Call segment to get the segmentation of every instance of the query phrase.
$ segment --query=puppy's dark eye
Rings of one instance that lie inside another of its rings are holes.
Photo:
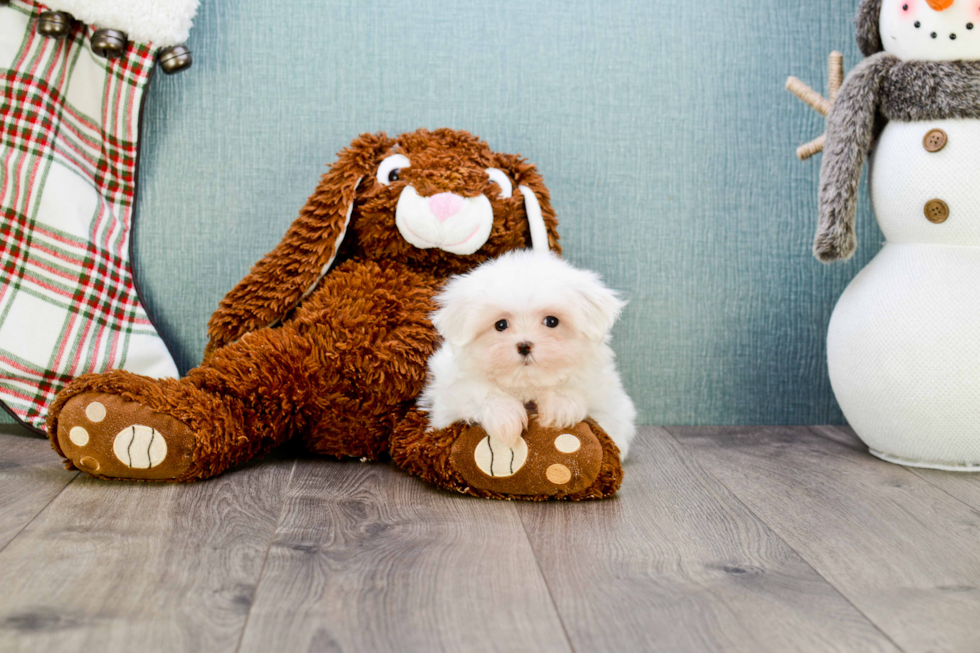
[[[556,328],[559,324],[559,319],[553,316],[549,316],[544,319],[544,325],[549,328]]]
[[[388,181],[391,182],[398,181],[400,177],[400,169],[397,168],[390,171],[388,175]]]
[[[495,323],[495,327],[498,332],[502,332],[506,330],[509,326],[507,320],[501,320]]]

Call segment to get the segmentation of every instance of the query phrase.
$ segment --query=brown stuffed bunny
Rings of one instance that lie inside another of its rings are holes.
[[[577,433],[586,446],[557,466],[553,444],[556,434],[533,426],[525,436],[532,454],[521,473],[506,479],[489,478],[473,461],[483,431],[479,426],[456,425],[438,433],[428,430],[425,415],[412,409],[425,381],[426,361],[436,347],[437,335],[428,318],[443,280],[509,250],[530,247],[559,251],[556,219],[544,182],[534,167],[518,156],[496,153],[470,133],[444,129],[431,132],[421,130],[390,139],[384,134],[362,135],[341,153],[279,245],[226,296],[209,322],[209,342],[202,365],[182,379],[156,380],[121,371],[80,377],[61,392],[50,410],[47,429],[54,448],[67,463],[99,478],[185,481],[208,478],[263,453],[296,435],[312,453],[374,460],[387,454],[408,470],[437,485],[482,496],[531,498],[595,498],[615,493],[621,478],[618,450],[594,422],[580,423]],[[554,475],[558,466],[570,473]]]

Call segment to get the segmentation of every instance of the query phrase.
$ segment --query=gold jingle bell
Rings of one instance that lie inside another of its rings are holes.
[[[91,49],[95,55],[109,59],[115,59],[122,55],[128,42],[128,38],[125,33],[117,30],[107,29],[99,29],[92,34],[91,41]]]
[[[58,39],[63,38],[71,32],[73,18],[69,13],[60,11],[44,11],[39,16],[37,22],[37,32],[44,37]]]
[[[183,45],[175,45],[162,49],[158,55],[158,61],[164,73],[170,75],[183,71],[191,67],[193,62],[190,49]]]

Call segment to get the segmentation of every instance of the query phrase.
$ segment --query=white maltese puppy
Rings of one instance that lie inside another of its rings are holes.
[[[528,423],[527,402],[536,403],[539,423],[547,427],[569,428],[591,416],[619,447],[624,460],[635,433],[635,408],[622,385],[609,344],[610,331],[626,303],[603,284],[597,274],[575,268],[551,254],[513,251],[468,273],[451,279],[436,300],[441,307],[431,319],[445,341],[428,362],[429,379],[418,405],[428,412],[431,426],[440,430],[458,421],[481,424],[489,436],[507,447],[515,447]]]

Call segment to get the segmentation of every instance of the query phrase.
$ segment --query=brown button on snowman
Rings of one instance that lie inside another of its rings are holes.
[[[965,471],[980,471],[980,0],[862,0],[858,16],[858,42],[867,58],[848,75],[827,110],[827,134],[800,156],[824,149],[819,196],[820,220],[813,251],[822,262],[850,258],[857,244],[854,229],[858,186],[865,157],[873,150],[869,178],[872,206],[887,243],[846,289],[833,312],[828,333],[828,364],[833,390],[849,423],[877,457],[902,464]],[[788,87],[819,110],[822,99],[791,77]]]

